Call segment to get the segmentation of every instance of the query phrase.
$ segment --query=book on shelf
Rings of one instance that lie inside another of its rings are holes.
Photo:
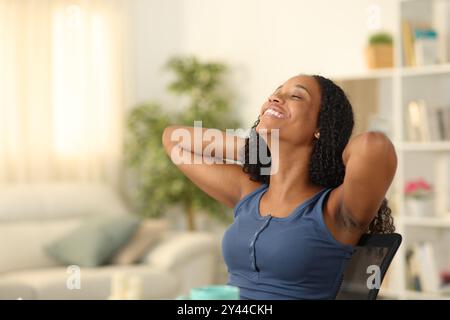
[[[407,264],[408,268],[407,272],[408,276],[408,283],[409,288],[415,291],[419,291],[424,292],[442,295],[448,295],[450,292],[448,285],[444,285],[439,272],[436,262],[436,253],[433,244],[429,241],[424,241],[413,244],[408,250],[407,255]]]
[[[402,23],[402,32],[403,48],[405,65],[408,66],[415,66],[416,64],[415,54],[414,47],[414,42],[411,23],[408,21],[404,20]]]
[[[407,106],[407,130],[408,140],[414,142],[424,142],[437,141],[450,140],[450,107],[436,107],[428,104],[423,100],[415,100],[409,102]]]
[[[407,66],[416,66],[431,65],[440,62],[439,57],[438,48],[440,45],[439,41],[443,41],[436,30],[428,25],[420,24],[405,20],[402,20],[402,32],[403,52],[405,64]]]
[[[450,107],[442,107],[437,109],[437,113],[439,129],[440,130],[442,139],[445,140],[450,141]]]

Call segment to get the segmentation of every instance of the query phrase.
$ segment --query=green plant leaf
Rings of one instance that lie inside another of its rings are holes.
[[[379,32],[372,34],[369,38],[369,43],[370,45],[383,44],[391,44],[393,43],[393,39],[390,33],[386,32]]]
[[[174,75],[174,79],[167,85],[168,92],[176,96],[183,96],[187,102],[182,111],[174,114],[169,113],[157,103],[145,103],[137,106],[128,114],[127,119],[124,150],[127,173],[133,182],[132,191],[129,192],[136,211],[143,216],[149,217],[162,216],[168,207],[178,204],[185,207],[190,206],[196,211],[205,211],[218,218],[228,222],[233,218],[229,209],[210,197],[196,186],[171,163],[162,146],[161,139],[164,129],[171,124],[187,125],[192,126],[196,120],[201,120],[203,127],[217,128],[222,130],[240,127],[240,123],[233,117],[230,98],[232,95],[226,95],[225,85],[223,79],[224,74],[227,68],[223,63],[202,63],[195,57],[188,57],[175,57],[169,60],[165,67]]]

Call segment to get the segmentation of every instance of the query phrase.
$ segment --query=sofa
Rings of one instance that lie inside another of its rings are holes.
[[[139,261],[131,264],[111,264],[80,268],[80,287],[72,288],[66,284],[72,272],[68,266],[54,259],[44,249],[48,243],[56,240],[77,228],[86,217],[91,215],[118,216],[131,214],[120,200],[116,193],[108,185],[87,183],[49,183],[32,185],[22,184],[0,186],[0,299],[111,299],[111,289],[114,279],[118,274],[140,278],[142,291],[140,299],[174,299],[187,294],[191,288],[217,283],[218,269],[221,263],[219,238],[210,232],[187,232],[165,228]]]

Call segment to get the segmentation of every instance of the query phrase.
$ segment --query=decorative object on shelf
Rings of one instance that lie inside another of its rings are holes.
[[[448,269],[439,265],[437,254],[438,253],[437,244],[430,241],[421,240],[410,245],[407,251],[407,266],[409,270],[408,278],[408,283],[409,289],[426,293],[434,294],[438,296],[449,297],[450,292],[449,277]]]
[[[442,54],[439,49],[439,47],[445,46],[445,43],[438,43],[444,40],[439,38],[441,37],[435,29],[426,24],[420,23],[413,21],[404,20],[402,23],[403,46],[404,60],[404,65],[409,67],[414,66],[419,66],[432,65],[444,62]]]
[[[369,38],[368,45],[366,49],[366,54],[367,64],[370,69],[385,68],[393,68],[393,40],[391,34],[387,32],[381,32],[381,31],[371,35]]]
[[[432,185],[427,182],[424,178],[420,177],[420,178],[413,180],[407,182],[405,187],[406,205],[408,211],[407,214],[413,216],[434,216],[433,201],[433,189]]]
[[[438,269],[436,262],[435,246],[429,241],[420,241],[422,242],[413,243],[408,250],[407,262],[409,270],[410,282],[410,289],[432,293],[439,293],[440,289],[440,281]]]
[[[450,113],[447,108],[436,107],[427,103],[422,99],[410,101],[407,106],[407,120],[406,124],[407,128],[408,140],[414,142],[420,142],[441,141],[446,140],[450,133]]]
[[[161,139],[164,128],[172,124],[193,126],[195,121],[202,120],[202,127],[216,128],[222,130],[241,127],[232,112],[230,98],[234,95],[227,91],[223,78],[226,66],[220,63],[199,62],[196,57],[176,57],[169,60],[166,67],[176,76],[168,86],[168,91],[180,98],[179,102],[185,104],[181,110],[176,113],[168,113],[158,103],[145,103],[134,108],[128,116],[125,144],[125,153],[129,185],[127,190],[137,213],[143,216],[150,217],[160,217],[170,206],[181,205],[186,216],[188,230],[196,230],[196,222],[195,211],[202,211],[229,223],[232,216],[226,207],[207,195],[196,186],[172,164],[161,144]]]
[[[437,32],[430,28],[418,28],[414,30],[414,46],[416,62],[416,65],[421,66],[426,65],[430,65],[438,63],[438,37]]]

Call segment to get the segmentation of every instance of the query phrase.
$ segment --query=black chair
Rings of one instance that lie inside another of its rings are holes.
[[[337,300],[376,300],[379,290],[379,286],[372,286],[370,280],[368,286],[368,279],[372,280],[375,273],[379,271],[380,286],[388,269],[402,241],[401,235],[396,233],[391,234],[383,234],[363,235],[355,249],[353,254],[348,262],[338,291],[336,297]]]

